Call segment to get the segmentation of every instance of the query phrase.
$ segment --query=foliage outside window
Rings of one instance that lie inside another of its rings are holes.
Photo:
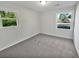
[[[58,13],[57,16],[57,28],[64,29],[70,29],[71,25],[70,27],[71,23],[71,13],[65,12],[61,12],[63,13]]]
[[[16,20],[16,16],[14,12],[12,12],[0,11],[0,26],[4,27],[11,26],[16,26],[17,25]]]

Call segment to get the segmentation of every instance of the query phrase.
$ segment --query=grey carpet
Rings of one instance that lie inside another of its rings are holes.
[[[63,58],[61,57],[65,58],[69,58],[78,57],[77,54],[77,53],[74,46],[73,41],[68,39],[56,37],[51,36],[43,34],[40,34],[36,36],[22,42],[18,44],[4,50],[0,52],[0,57],[3,58],[24,58],[28,57],[33,58],[31,57],[37,58],[35,57],[42,58],[47,58],[45,57],[49,58],[47,57],[52,58],[50,57],[54,58],[56,57],[57,58]]]

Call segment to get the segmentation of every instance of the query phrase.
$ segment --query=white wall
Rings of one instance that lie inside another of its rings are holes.
[[[42,14],[41,18],[42,16],[41,23],[42,21],[41,25],[42,23],[41,33],[47,34],[50,35],[57,36],[65,38],[72,39],[73,35],[72,36],[73,32],[73,27],[74,15],[74,7],[70,6],[71,7],[66,7],[54,10],[48,12],[42,13]],[[71,30],[66,29],[66,30],[57,29],[56,26],[56,13],[61,12],[62,11],[66,11],[64,12],[68,11],[66,12],[72,12],[72,20],[71,27],[72,25],[71,29],[72,28]]]
[[[39,16],[38,18],[39,14],[37,12],[24,8],[23,8],[19,6],[6,3],[4,3],[0,2],[0,10],[3,10],[16,12],[17,18],[17,26],[10,27],[6,27],[0,28],[0,51],[6,48],[19,42],[31,37],[39,33],[39,18],[38,20]]]
[[[74,34],[74,43],[78,54],[79,56],[79,2],[76,8],[75,21]]]

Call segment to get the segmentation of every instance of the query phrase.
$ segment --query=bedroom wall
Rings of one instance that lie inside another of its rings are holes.
[[[74,15],[74,7],[72,6],[68,6],[70,7],[66,7],[55,9],[54,8],[51,12],[51,10],[47,12],[42,13],[41,18],[41,22],[42,26],[41,29],[41,33],[42,33],[55,36],[66,38],[71,39],[73,38],[73,29]],[[56,13],[62,12],[63,11],[67,12],[65,11],[70,12],[72,12],[72,19],[71,26],[71,30],[65,29],[57,29],[56,26]]]
[[[75,20],[74,33],[74,43],[78,54],[79,56],[79,4],[78,2],[76,9]]]
[[[8,47],[13,45],[17,43],[27,39],[39,33],[40,29],[39,31],[39,16],[38,18],[39,14],[38,13],[29,9],[24,8],[19,6],[6,3],[2,2],[4,3],[0,2],[0,10],[3,10],[16,12],[17,20],[16,18],[17,22],[17,26],[5,27],[0,28],[0,51],[6,48],[8,48]]]

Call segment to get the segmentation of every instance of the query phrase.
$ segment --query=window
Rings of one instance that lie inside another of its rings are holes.
[[[71,13],[67,12],[60,12],[62,13],[58,13],[57,16],[57,28],[62,29],[71,29]]]
[[[16,22],[16,16],[14,12],[12,12],[0,11],[0,27],[4,27],[11,26],[16,26],[17,25]]]

